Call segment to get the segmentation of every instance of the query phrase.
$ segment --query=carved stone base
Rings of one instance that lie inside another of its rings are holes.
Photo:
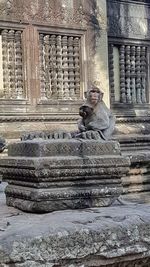
[[[74,209],[107,206],[114,202],[119,197],[122,192],[121,177],[128,172],[129,161],[127,158],[120,155],[120,148],[118,142],[106,142],[90,140],[50,140],[44,141],[39,139],[35,140],[25,141],[10,145],[8,148],[8,157],[1,159],[0,166],[2,169],[3,179],[8,182],[8,186],[6,188],[6,200],[8,205],[13,206],[26,211],[35,212],[48,212],[65,209]]]

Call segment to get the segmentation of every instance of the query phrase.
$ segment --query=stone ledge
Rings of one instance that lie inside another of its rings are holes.
[[[120,147],[118,142],[113,141],[109,141],[105,142],[101,140],[101,143],[98,139],[98,141],[94,140],[71,139],[65,140],[67,139],[51,139],[47,140],[39,139],[40,138],[36,139],[10,144],[8,148],[8,156],[34,157],[63,156],[83,156],[98,155],[96,156],[105,155],[120,155]]]
[[[150,259],[150,205],[141,205],[126,203],[122,205],[117,204],[112,207],[80,210],[69,210],[40,215],[25,213],[13,208],[6,207],[4,196],[1,192],[0,196],[1,200],[0,215],[0,267],[6,267],[10,266],[17,267],[61,267],[88,267],[113,266],[117,267],[124,266],[134,266],[136,262],[138,267],[146,267]]]

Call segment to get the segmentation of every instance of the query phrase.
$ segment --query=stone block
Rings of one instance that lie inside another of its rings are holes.
[[[0,267],[57,267],[55,266],[63,267],[127,267],[149,267],[150,259],[150,205],[137,205],[129,204],[118,205],[116,204],[112,207],[105,207],[82,210],[70,210],[55,212],[48,214],[37,214],[25,213],[6,206],[4,196],[0,195]]]
[[[99,142],[100,141],[91,140],[90,142],[86,140],[82,140],[82,154],[86,156],[94,155],[96,156],[105,155],[120,155],[120,146],[118,142],[110,141],[106,141],[108,142],[103,141]]]
[[[77,140],[67,140],[63,139],[49,140],[43,140],[35,139],[33,140],[25,141],[12,144],[8,147],[8,155],[11,156],[31,157],[40,157],[59,156],[69,156],[67,155],[74,156],[79,156],[80,154],[80,148],[81,144],[82,143]]]
[[[112,204],[120,195],[122,191],[121,177],[127,173],[129,168],[129,159],[120,155],[120,150],[118,142],[108,142],[89,140],[48,140],[44,141],[38,140],[25,141],[10,145],[8,148],[8,157],[2,158],[0,162],[1,171],[3,175],[3,180],[8,182],[5,192],[7,205],[16,207],[22,210],[39,213],[65,209],[75,209],[108,206]]]

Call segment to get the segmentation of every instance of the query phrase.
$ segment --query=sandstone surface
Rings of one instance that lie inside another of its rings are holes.
[[[7,207],[5,203],[4,194],[1,193],[0,221],[0,266],[3,267],[60,267],[99,267],[104,266],[111,267],[145,267],[149,266],[150,258],[150,205],[122,204],[117,203],[111,207],[93,208],[91,209],[58,211],[43,215],[39,214],[32,214],[23,212],[11,207]]]

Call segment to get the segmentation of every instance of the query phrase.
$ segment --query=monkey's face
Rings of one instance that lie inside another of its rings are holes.
[[[85,119],[90,116],[91,116],[93,112],[93,108],[88,106],[81,106],[79,110],[79,115]]]
[[[103,92],[101,91],[97,88],[94,89],[94,88],[90,90],[89,93],[89,100],[92,105],[96,105],[99,101],[102,101],[103,96]]]

